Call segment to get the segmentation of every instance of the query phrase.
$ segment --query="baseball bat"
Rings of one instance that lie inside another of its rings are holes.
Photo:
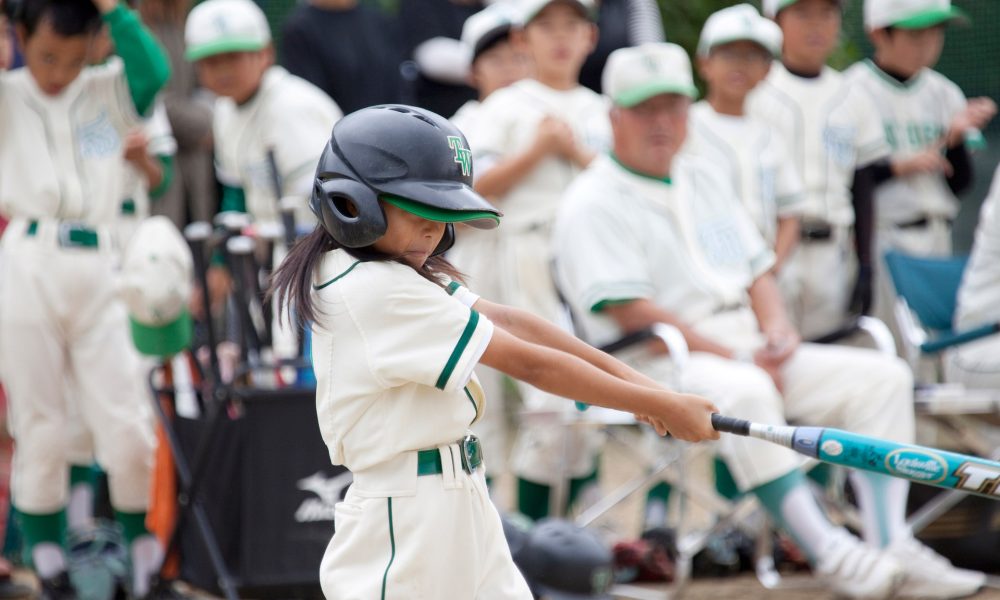
[[[296,237],[295,214],[287,205],[282,203],[283,193],[283,183],[281,175],[278,169],[275,153],[273,148],[269,148],[266,155],[270,171],[272,187],[275,195],[275,203],[282,221],[284,232],[284,238],[286,250],[291,248],[294,244]]]
[[[919,483],[1000,500],[1000,463],[977,457],[921,446],[893,442],[833,428],[764,425],[713,413],[712,424],[716,431],[751,437],[775,443],[821,461],[903,478]]]

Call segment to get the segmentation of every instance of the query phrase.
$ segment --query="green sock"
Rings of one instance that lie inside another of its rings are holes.
[[[137,538],[144,535],[151,535],[145,524],[147,512],[126,512],[115,510],[115,519],[122,526],[122,530],[127,546],[131,547],[132,542]]]
[[[742,495],[726,463],[719,458],[715,458],[713,462],[716,486],[717,492],[723,497],[729,500],[733,500],[738,498]]]
[[[519,477],[517,481],[518,489],[518,511],[536,521],[549,515],[551,486],[537,483]],[[569,481],[569,488],[564,511],[568,509],[588,485],[596,483],[598,476],[598,472],[596,468],[589,474],[580,478],[574,478]]]
[[[27,565],[32,565],[32,551],[37,544],[44,543],[51,543],[61,547],[65,547],[66,514],[64,509],[51,513],[28,513],[18,509],[16,513],[19,526],[23,539],[23,560]]]
[[[774,521],[776,525],[788,533],[813,564],[817,558],[820,539],[816,534],[821,534],[826,530],[833,527],[809,491],[804,474],[796,468],[785,475],[752,490]],[[808,527],[802,531],[786,518],[786,510],[793,511],[789,514],[795,517],[800,527],[804,524]],[[795,490],[803,490],[797,495],[788,495]],[[786,499],[791,502],[786,507]]]
[[[96,473],[93,465],[70,465],[70,485],[71,487],[81,484],[85,484],[89,486],[93,489],[96,483]]]
[[[654,501],[658,501],[665,504],[668,503],[672,491],[672,487],[669,483],[663,482],[659,482],[648,490],[646,498],[647,502]]]

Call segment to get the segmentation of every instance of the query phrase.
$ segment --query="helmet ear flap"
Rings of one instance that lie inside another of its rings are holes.
[[[442,254],[452,247],[455,241],[455,237],[454,224],[447,222],[445,230],[439,243],[430,256],[437,256]]]
[[[341,246],[355,248],[369,246],[384,235],[387,226],[385,216],[375,191],[360,182],[344,178],[324,180],[317,178],[314,183],[314,187],[310,203],[310,208],[324,228]]]

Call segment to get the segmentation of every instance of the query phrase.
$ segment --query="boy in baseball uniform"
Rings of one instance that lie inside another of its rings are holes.
[[[0,210],[12,220],[2,239],[5,260],[0,270],[0,290],[0,373],[8,392],[12,431],[17,444],[13,462],[12,499],[18,512],[27,555],[41,580],[44,597],[74,597],[62,545],[67,498],[71,401],[92,437],[97,461],[108,474],[111,501],[128,543],[133,571],[132,594],[144,597],[162,556],[162,548],[144,527],[154,440],[148,402],[129,340],[124,308],[116,292],[114,231],[122,196],[124,137],[139,124],[170,73],[164,54],[133,13],[113,0],[31,0],[18,10],[16,29],[28,68],[0,74]],[[104,19],[122,61],[85,68],[88,48]],[[63,383],[69,377],[78,393],[67,400]]]
[[[478,121],[470,133],[470,145],[481,171],[475,181],[476,190],[496,203],[505,213],[505,228],[498,230],[492,272],[495,282],[487,283],[480,276],[478,284],[498,290],[497,300],[526,310],[551,321],[557,319],[561,309],[551,276],[550,230],[563,191],[592,158],[607,147],[609,136],[605,99],[579,83],[580,68],[596,43],[597,29],[592,19],[595,7],[592,0],[528,0],[520,3],[522,28],[513,33],[514,42],[532,58],[534,74],[494,93],[482,103]],[[540,518],[549,512],[550,486],[568,477],[577,481],[569,486],[572,493],[594,477],[596,465],[593,434],[566,430],[557,424],[522,419],[512,455],[512,469],[518,477],[519,510],[532,518]],[[543,412],[572,410],[565,402],[522,386],[520,392],[527,407]]]
[[[197,5],[188,16],[185,28],[186,58],[195,63],[201,85],[217,95],[213,118],[213,136],[215,147],[216,175],[222,186],[221,211],[249,212],[258,226],[275,229],[283,225],[281,203],[287,199],[293,202],[294,221],[306,227],[314,221],[306,205],[312,184],[312,171],[332,127],[342,114],[338,106],[321,89],[273,64],[270,28],[263,12],[252,0],[208,0]],[[292,358],[298,353],[297,333],[273,323],[273,348],[276,358]],[[210,294],[215,298],[228,286],[228,277],[220,265],[210,269]],[[286,250],[283,240],[275,244],[274,264],[278,263]]]
[[[872,350],[802,343],[785,312],[771,269],[774,257],[727,182],[699,156],[676,156],[687,135],[688,109],[694,90],[688,57],[678,45],[650,44],[613,52],[605,69],[604,88],[612,100],[613,154],[599,158],[568,188],[554,234],[560,284],[596,345],[662,321],[680,328],[692,353],[681,374],[683,388],[714,398],[729,413],[760,422],[781,423],[788,417],[804,423],[832,425],[906,443],[913,439],[912,377],[903,361]],[[741,490],[751,491],[808,556],[818,574],[840,595],[882,599],[898,589],[903,595],[946,598],[972,594],[985,582],[982,574],[957,569],[914,539],[905,521],[908,481],[875,474],[851,472],[851,481],[859,499],[867,545],[830,523],[806,485],[798,457],[783,449],[727,435],[718,448]],[[636,357],[637,368],[659,382],[670,376],[670,362],[657,355]]]
[[[894,250],[925,256],[947,256],[952,253],[951,224],[958,210],[957,195],[971,185],[973,176],[969,147],[982,144],[981,131],[996,113],[996,104],[989,98],[966,99],[959,87],[933,69],[943,49],[946,24],[968,18],[948,0],[905,0],[886,2],[866,0],[864,7],[864,25],[875,49],[873,58],[856,63],[846,73],[847,79],[869,97],[891,149],[891,169],[875,193],[879,252]],[[877,270],[876,315],[894,326],[893,309],[895,293],[885,268]]]
[[[766,122],[783,141],[804,184],[799,244],[779,280],[793,321],[805,339],[813,339],[844,328],[850,312],[867,313],[871,303],[874,228],[873,201],[875,171],[887,169],[889,149],[870,100],[849,86],[842,75],[825,64],[839,42],[842,14],[839,0],[765,0],[763,7],[764,16],[775,20],[783,34],[781,61],[773,63],[765,81],[749,96],[747,113]]]
[[[802,184],[781,136],[765,123],[745,113],[747,95],[765,78],[773,58],[781,55],[781,33],[776,24],[760,16],[752,6],[743,4],[721,10],[710,16],[702,30],[698,46],[698,67],[707,85],[706,99],[693,105],[690,111],[690,131],[685,148],[712,162],[729,175],[734,188],[761,234],[776,254],[774,271],[777,275],[799,242],[798,204],[802,197]]]
[[[689,441],[719,437],[710,428],[711,403],[699,397],[675,394],[531,313],[483,300],[456,281],[457,270],[440,255],[453,244],[455,222],[487,229],[499,225],[499,211],[472,190],[472,157],[464,136],[444,118],[425,110],[401,105],[385,105],[358,110],[338,123],[317,167],[312,208],[321,224],[290,251],[273,279],[279,307],[289,298],[300,319],[313,323],[318,423],[334,464],[343,464],[353,472],[354,482],[336,509],[336,530],[321,563],[320,580],[329,600],[408,600],[412,598],[530,600],[533,595],[513,562],[498,514],[486,490],[480,442],[467,428],[481,416],[486,399],[472,369],[480,362],[553,394],[637,413],[642,419]]]
[[[474,138],[473,129],[481,123],[482,102],[497,90],[504,88],[529,75],[528,57],[511,41],[511,33],[517,25],[518,13],[511,4],[496,2],[468,18],[463,27],[461,41],[469,56],[469,83],[478,91],[479,99],[467,101],[451,118],[451,122],[469,138]],[[482,438],[486,454],[491,456],[486,476],[492,492],[496,492],[493,483],[498,475],[506,472],[509,441],[509,428],[507,424],[506,398],[507,390],[502,374],[487,367],[479,367],[477,374],[486,394],[492,400],[487,405],[487,413],[476,425],[475,431]],[[448,259],[454,264],[460,265],[468,283],[486,297],[500,297],[499,280],[493,275],[498,244],[497,232],[460,226],[455,245],[449,250]],[[503,506],[509,504],[502,494],[494,494],[494,499]]]

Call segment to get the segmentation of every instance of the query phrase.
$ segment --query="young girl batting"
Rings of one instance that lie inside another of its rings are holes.
[[[690,441],[716,438],[708,417],[716,408],[704,398],[673,393],[527,312],[482,300],[458,282],[459,274],[440,255],[452,245],[456,221],[484,229],[498,226],[500,213],[471,189],[472,167],[467,141],[457,128],[434,113],[408,106],[386,105],[359,110],[338,122],[318,165],[311,207],[321,224],[293,248],[275,275],[272,288],[280,307],[290,303],[299,319],[313,323],[313,358],[317,379],[317,410],[321,431],[334,464],[343,464],[354,473],[354,483],[336,509],[336,531],[321,565],[321,581],[326,598],[450,598],[531,599],[531,593],[512,561],[496,510],[488,498],[479,440],[467,430],[482,414],[485,398],[472,370],[479,362],[558,396],[631,412],[660,431]]]

